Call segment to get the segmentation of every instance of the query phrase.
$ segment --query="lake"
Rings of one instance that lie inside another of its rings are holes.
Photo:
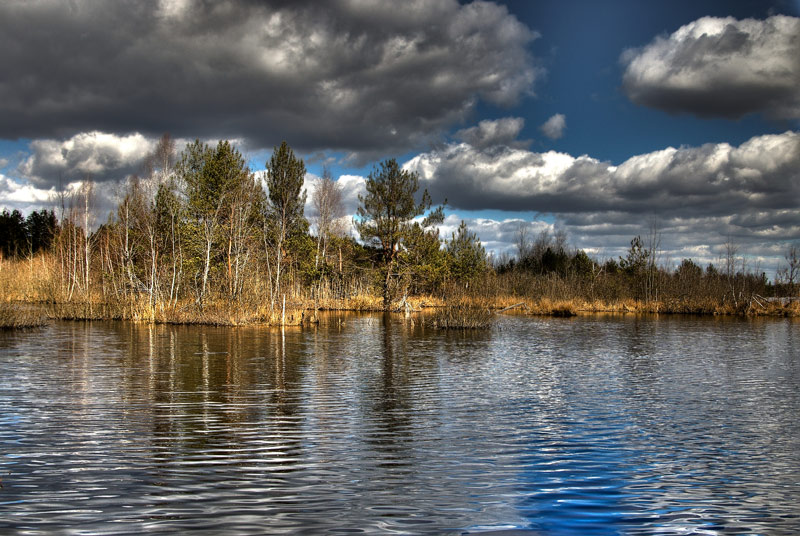
[[[800,524],[800,321],[703,317],[582,316],[570,319],[503,316],[490,332],[438,332],[399,316],[330,314],[316,327],[281,329],[148,325],[120,322],[58,322],[37,331],[0,333],[0,534],[151,534],[185,532],[240,534],[473,534],[611,535],[644,534],[798,534]]]

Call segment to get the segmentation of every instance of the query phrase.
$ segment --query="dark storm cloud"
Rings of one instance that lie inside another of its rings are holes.
[[[630,99],[635,103],[675,113],[685,112],[704,117],[738,118],[750,113],[762,112],[773,118],[784,119],[800,118],[800,17],[774,16],[764,20],[704,17],[684,26],[666,38],[660,37],[641,49],[626,51],[621,58],[626,67],[623,79],[623,87]]]
[[[285,139],[301,151],[332,149],[358,154],[380,151],[403,151],[421,144],[465,117],[479,99],[506,106],[531,93],[538,74],[525,47],[536,35],[498,4],[479,2],[460,6],[455,0],[419,0],[412,2],[345,0],[325,3],[170,0],[141,2],[57,1],[14,1],[0,4],[0,117],[0,138],[63,138],[94,130],[119,134],[137,132],[152,137],[168,131],[177,137],[224,137],[245,139],[251,148],[270,148]]]

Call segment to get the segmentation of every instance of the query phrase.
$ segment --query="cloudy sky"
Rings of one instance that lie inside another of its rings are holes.
[[[180,140],[234,139],[256,171],[262,169],[273,147],[285,139],[307,161],[309,192],[325,163],[345,189],[348,210],[354,211],[365,177],[376,162],[391,156],[418,173],[436,202],[447,200],[445,236],[464,218],[492,252],[513,251],[514,234],[524,224],[535,234],[544,229],[567,231],[570,243],[602,259],[621,255],[636,234],[646,234],[654,221],[662,235],[662,262],[675,264],[687,256],[703,263],[718,260],[726,240],[735,243],[754,268],[758,264],[771,278],[789,241],[800,241],[800,0],[540,1],[458,2],[454,0],[334,0],[329,2],[158,0],[131,2],[80,0],[6,0],[0,8],[0,206],[25,212],[48,205],[53,193],[90,176],[99,185],[98,211],[108,210],[121,180],[140,169],[142,159],[165,131]]]

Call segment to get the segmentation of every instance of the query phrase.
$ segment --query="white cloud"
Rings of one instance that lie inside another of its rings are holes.
[[[478,125],[457,131],[455,137],[462,140],[466,143],[473,147],[480,148],[502,145],[513,145],[519,143],[517,139],[524,126],[524,118],[514,117],[512,118],[503,118],[495,120],[486,120],[480,121]]]
[[[20,163],[16,173],[35,184],[40,186],[90,178],[96,182],[117,181],[139,170],[145,157],[155,148],[157,141],[137,133],[121,136],[95,131],[77,134],[66,140],[45,139],[35,140],[30,143],[30,156]]]
[[[23,211],[30,207],[38,207],[48,205],[50,201],[55,195],[54,188],[46,189],[37,188],[29,184],[21,184],[4,175],[0,174],[0,200],[2,200],[2,206],[11,210],[16,209]]]
[[[545,123],[541,125],[540,130],[547,137],[554,140],[559,139],[563,136],[566,129],[566,122],[564,114],[555,114],[548,119]]]
[[[407,162],[404,167],[420,174],[422,185],[430,190],[435,199],[447,197],[453,211],[510,210],[544,214],[568,232],[574,244],[600,254],[614,256],[624,252],[633,236],[646,233],[651,219],[655,217],[662,228],[669,256],[677,259],[694,255],[696,249],[716,252],[729,236],[739,242],[747,253],[776,261],[767,254],[784,240],[800,239],[800,173],[800,133],[789,131],[782,134],[757,136],[737,146],[723,143],[691,147],[670,148],[634,156],[617,167],[585,155],[577,157],[553,151],[541,153],[505,146],[477,148],[465,143],[453,143],[438,150],[418,155]],[[480,238],[497,245],[497,252],[508,248],[509,241],[488,233]]]
[[[772,16],[765,20],[704,17],[681,27],[668,37],[658,37],[644,48],[625,51],[621,59],[626,68],[623,79],[624,90],[634,102],[675,113],[686,112],[706,117],[722,117],[737,118],[749,113],[762,112],[777,118],[800,118],[800,18],[785,16]]]

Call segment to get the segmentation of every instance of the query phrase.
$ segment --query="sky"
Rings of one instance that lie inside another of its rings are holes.
[[[179,141],[232,139],[255,171],[263,170],[272,150],[284,140],[306,161],[309,199],[325,164],[343,188],[347,213],[354,214],[365,179],[378,162],[392,157],[416,174],[437,203],[446,202],[443,239],[464,219],[492,255],[513,254],[517,232],[566,231],[569,243],[602,260],[624,255],[633,236],[661,233],[659,262],[672,267],[689,257],[702,264],[720,261],[727,244],[734,244],[749,266],[773,277],[790,242],[800,241],[800,0],[584,1],[333,0],[329,2],[160,0],[109,3],[97,0],[12,0],[0,3],[0,207],[26,212],[51,206],[56,193],[90,178],[100,186],[95,204],[101,222],[112,208],[126,178],[142,170],[142,162],[164,132]]]

